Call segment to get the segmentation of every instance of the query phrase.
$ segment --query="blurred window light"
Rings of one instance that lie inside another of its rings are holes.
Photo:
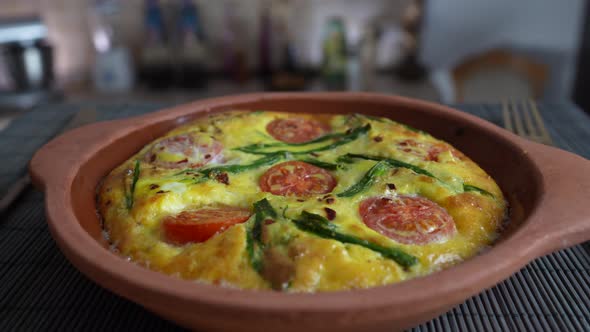
[[[17,24],[9,23],[4,23],[0,22],[0,43],[5,43],[25,41],[29,41],[46,38],[47,34],[47,30],[45,26],[40,22],[16,23]]]

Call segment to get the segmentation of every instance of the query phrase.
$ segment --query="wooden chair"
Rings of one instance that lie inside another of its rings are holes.
[[[453,69],[451,74],[454,86],[455,102],[495,102],[508,99],[527,99],[531,98],[538,99],[542,97],[548,76],[548,67],[524,55],[504,50],[493,50],[468,59]]]

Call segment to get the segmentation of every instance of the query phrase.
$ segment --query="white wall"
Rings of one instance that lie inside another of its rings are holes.
[[[511,48],[537,54],[551,66],[551,81],[547,93],[548,99],[568,98],[570,94],[575,72],[576,55],[582,26],[585,0],[496,0],[492,1],[482,0],[435,0],[427,2],[427,10],[425,14],[421,40],[421,61],[435,71],[448,70],[469,56],[490,49],[500,47]]]
[[[563,1],[549,0],[496,0],[492,1],[480,0],[437,0],[428,2],[421,42],[422,48],[422,58],[424,63],[432,67],[442,67],[454,65],[466,55],[500,45],[551,50],[564,53],[576,51],[582,20],[584,0],[567,0]]]

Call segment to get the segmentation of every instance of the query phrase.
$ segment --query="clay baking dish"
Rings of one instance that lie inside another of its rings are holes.
[[[191,329],[234,331],[351,331],[398,330],[414,326],[443,313],[473,295],[505,279],[536,257],[590,239],[590,161],[568,152],[524,140],[484,120],[444,106],[405,98],[372,94],[330,93],[308,94],[287,93],[242,95],[205,100],[129,119],[98,123],[71,131],[49,142],[36,153],[30,164],[30,172],[36,186],[45,192],[46,215],[51,232],[66,257],[89,278],[104,287],[170,320]],[[495,178],[511,203],[511,226],[490,250],[459,265],[431,275],[392,285],[363,290],[312,294],[287,294],[269,291],[249,291],[210,286],[182,280],[145,269],[112,253],[102,235],[95,204],[96,187],[107,173],[135,153],[146,144],[181,123],[206,113],[230,109],[262,109],[293,112],[345,113],[354,112],[389,117],[426,131],[453,144],[473,159]]]

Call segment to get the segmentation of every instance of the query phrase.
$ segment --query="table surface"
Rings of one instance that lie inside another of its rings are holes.
[[[181,329],[136,305],[96,285],[75,269],[63,256],[52,239],[45,221],[43,206],[43,194],[30,189],[0,218],[0,331],[23,330],[141,330],[176,331]],[[585,243],[535,260],[507,280],[473,297],[443,315],[413,329],[417,331],[467,330],[472,331],[524,330],[535,331],[590,331],[590,243]],[[36,149],[59,131],[78,110],[90,107],[98,111],[100,120],[123,118],[156,110],[165,106],[154,104],[74,104],[46,105],[18,118],[0,134],[0,195],[21,174],[25,172],[26,164]],[[540,104],[539,107],[549,131],[557,146],[590,159],[590,118],[570,103]],[[502,116],[500,105],[461,105],[456,107],[500,125]]]

